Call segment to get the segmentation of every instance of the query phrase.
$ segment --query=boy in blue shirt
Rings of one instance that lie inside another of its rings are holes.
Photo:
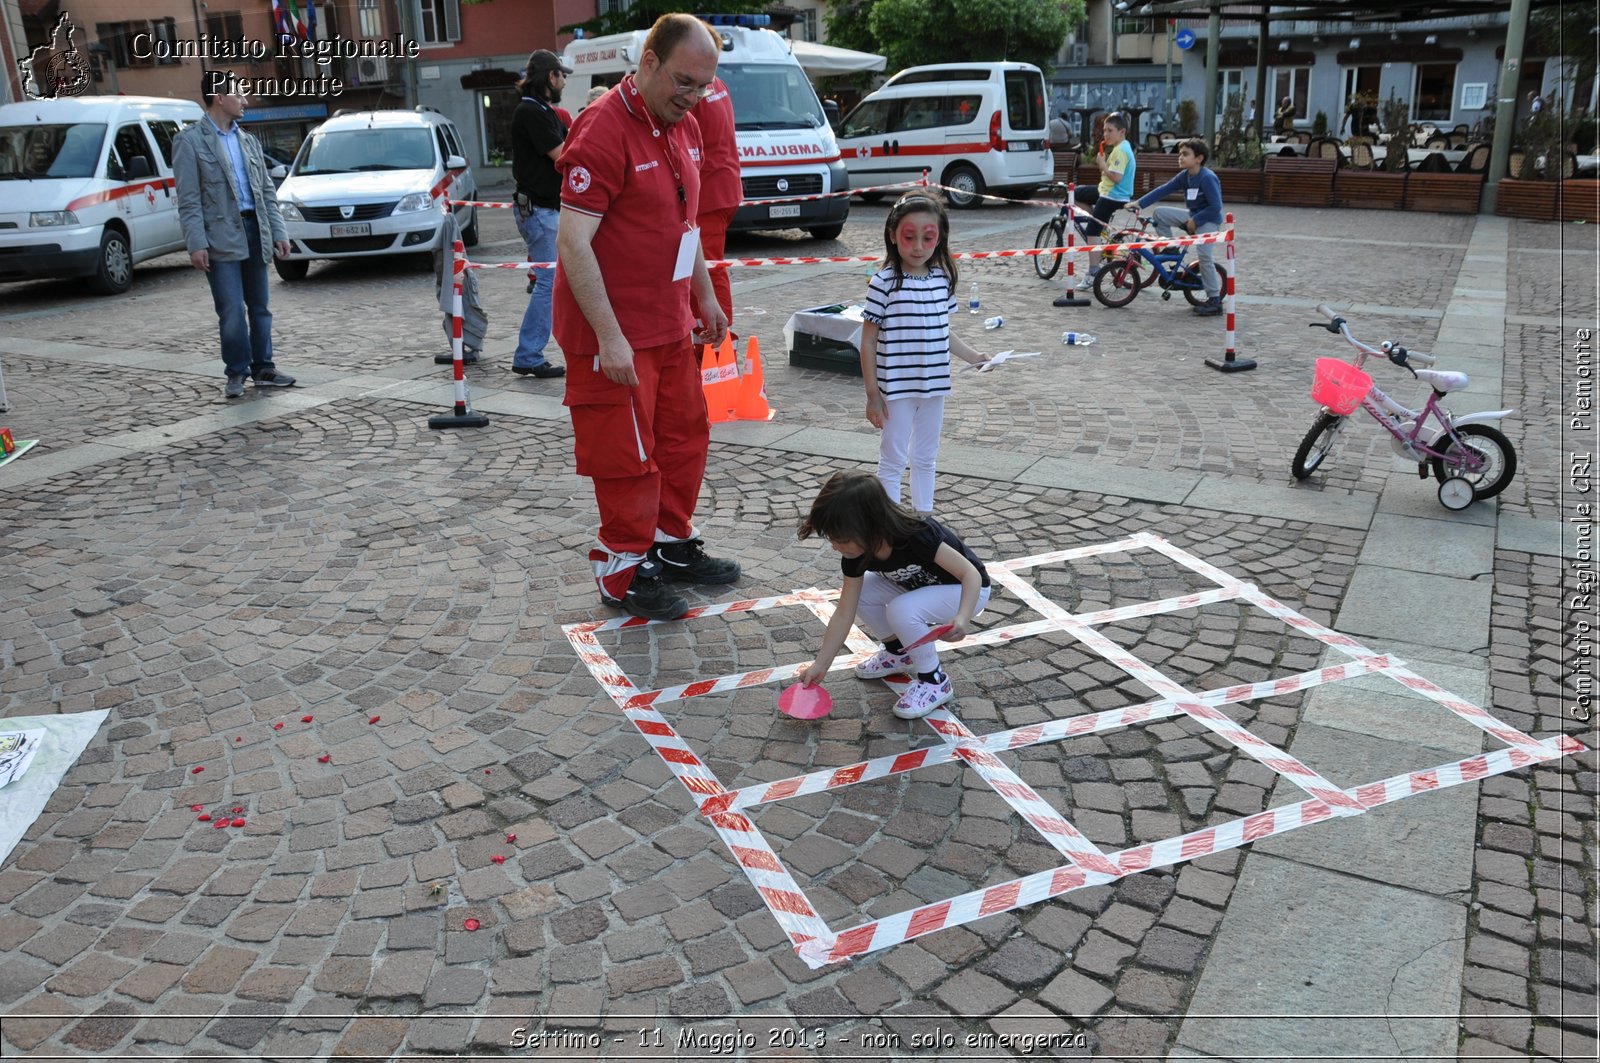
[[[1203,139],[1192,138],[1183,141],[1179,148],[1180,172],[1171,180],[1141,197],[1134,205],[1135,212],[1173,192],[1183,191],[1186,207],[1160,206],[1151,216],[1157,230],[1162,236],[1171,236],[1173,226],[1181,226],[1190,235],[1218,232],[1223,219],[1220,179],[1205,164],[1210,153]],[[1208,297],[1205,303],[1192,309],[1200,316],[1213,316],[1222,312],[1221,280],[1214,263],[1217,244],[1196,244],[1202,282]]]

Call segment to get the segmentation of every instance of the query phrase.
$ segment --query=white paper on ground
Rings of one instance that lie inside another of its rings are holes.
[[[43,736],[27,769],[0,791],[0,865],[4,862],[42,811],[67,772],[80,756],[107,716],[109,709],[80,713],[8,718],[0,722],[5,732],[40,732]]]

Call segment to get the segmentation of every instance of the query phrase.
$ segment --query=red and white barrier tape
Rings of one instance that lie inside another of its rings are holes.
[[[739,205],[767,205],[814,201],[863,194],[870,194],[924,187],[924,182],[915,180],[888,184],[813,194],[786,197],[743,199]],[[462,200],[449,200],[450,206],[468,206],[501,209],[513,209],[517,205],[513,202]]]
[[[750,685],[796,674],[803,665],[782,666],[642,693],[599,645],[596,633],[652,624],[630,617],[568,625],[564,629],[582,661],[690,793],[746,873],[803,960],[813,967],[844,960],[933,932],[1126,875],[1218,852],[1340,815],[1352,815],[1415,794],[1451,786],[1582,751],[1583,745],[1565,734],[1540,742],[1409,671],[1405,666],[1315,622],[1160,537],[1141,532],[1127,539],[995,562],[990,573],[1045,617],[975,636],[960,643],[960,649],[1046,631],[1065,631],[1163,696],[1152,702],[976,736],[945,708],[927,716],[925,721],[944,740],[940,745],[729,791],[655,708],[667,701]],[[971,892],[833,934],[742,809],[953,762],[967,763],[1069,860],[1061,867]],[[993,754],[1185,714],[1313,794],[1301,802],[1107,855],[1096,847]],[[1223,715],[1218,706],[1284,695],[1367,674],[1388,675],[1512,747],[1343,790]],[[1269,680],[1191,693],[1093,631],[1090,627],[1232,599],[1246,602],[1353,658],[1348,662]],[[1062,610],[1015,574],[1040,565],[1142,549],[1152,549],[1218,585],[1206,591],[1078,615]],[[693,618],[800,603],[825,623],[835,609],[836,592],[811,590],[709,606],[690,612]],[[853,656],[834,664],[843,668],[876,647],[854,627],[847,642]]]

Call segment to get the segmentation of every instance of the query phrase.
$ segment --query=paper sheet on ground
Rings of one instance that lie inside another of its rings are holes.
[[[4,863],[13,849],[40,814],[70,768],[75,763],[108,715],[109,709],[80,713],[8,718],[0,721],[0,733],[33,732],[43,735],[31,761],[15,779],[0,789],[0,864]]]
[[[38,440],[17,440],[15,449],[11,453],[0,458],[0,467],[20,457],[39,442]]]

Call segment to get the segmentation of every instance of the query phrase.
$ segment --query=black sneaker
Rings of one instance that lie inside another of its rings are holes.
[[[513,366],[512,370],[514,374],[521,376],[531,375],[537,378],[546,379],[564,377],[566,369],[562,366],[546,362],[539,365],[530,367]]]
[[[1213,298],[1200,305],[1193,307],[1193,313],[1199,316],[1214,316],[1223,313],[1223,304],[1221,298]]]
[[[709,557],[705,552],[703,541],[697,538],[692,540],[653,544],[648,553],[648,557],[662,566],[664,579],[708,585],[730,584],[740,579],[741,569],[738,563],[729,559]]]
[[[660,565],[648,560],[638,566],[623,599],[618,600],[602,594],[601,599],[604,604],[621,609],[636,617],[652,620],[675,620],[690,609],[685,599],[670,590],[662,577]]]
[[[295,378],[280,370],[269,368],[254,375],[252,382],[256,388],[268,387],[291,387],[295,385]]]

